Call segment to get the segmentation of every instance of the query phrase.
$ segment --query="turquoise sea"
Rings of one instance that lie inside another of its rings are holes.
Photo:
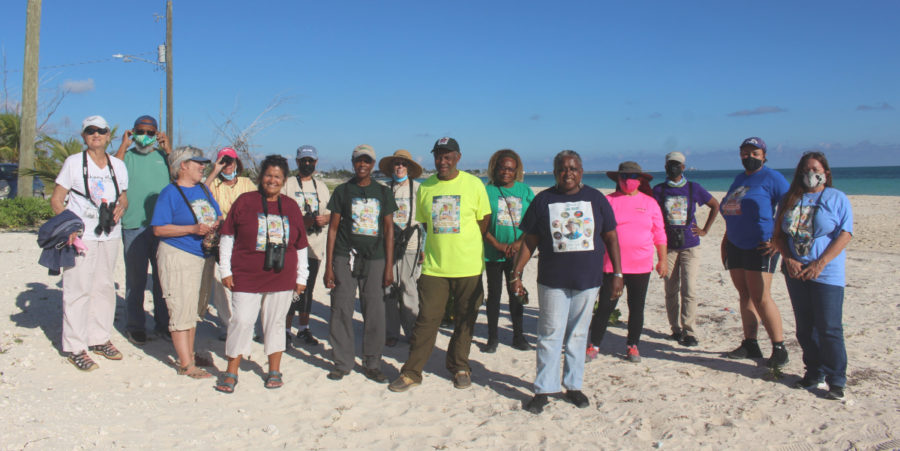
[[[883,166],[881,167],[852,167],[832,168],[833,186],[849,195],[877,195],[900,196],[900,166]],[[685,173],[686,177],[692,181],[698,182],[709,191],[727,191],[733,180],[740,170],[693,170]],[[607,177],[605,172],[584,173],[583,183],[600,189],[606,193],[614,189],[614,183]],[[555,181],[552,174],[526,174],[524,182],[533,187],[548,187],[554,185]],[[662,181],[666,178],[664,172],[651,172],[654,178],[651,186]],[[790,182],[793,177],[794,168],[788,169],[778,169]]]

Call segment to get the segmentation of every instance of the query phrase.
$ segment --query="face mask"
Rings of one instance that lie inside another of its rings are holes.
[[[302,177],[306,177],[310,176],[315,170],[315,163],[300,163],[298,166],[298,171]]]
[[[673,179],[677,178],[682,175],[683,172],[681,164],[676,164],[672,165],[666,165],[666,173],[668,177]]]
[[[752,157],[749,157],[742,159],[742,164],[746,170],[750,172],[754,172],[759,169],[763,166],[763,161]]]
[[[826,182],[826,173],[817,173],[813,171],[808,171],[803,177],[803,182],[808,188],[813,189],[818,187],[822,185]]]
[[[132,138],[139,150],[145,150],[142,148],[152,148],[153,144],[157,141],[155,136],[143,135],[133,135]]]
[[[229,181],[233,180],[236,177],[237,173],[238,172],[234,171],[230,174],[220,173],[222,176],[224,180]]]
[[[633,192],[639,188],[640,184],[640,179],[623,179],[625,180],[619,179],[619,186],[625,193],[629,193]]]
[[[402,178],[398,178],[396,175],[392,175],[394,182],[399,183],[400,183],[407,180],[408,179],[408,175],[404,175]]]

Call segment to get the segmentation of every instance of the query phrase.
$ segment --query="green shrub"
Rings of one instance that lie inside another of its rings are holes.
[[[18,198],[0,200],[0,229],[31,227],[39,225],[54,215],[49,201],[44,199],[34,198],[16,197]]]

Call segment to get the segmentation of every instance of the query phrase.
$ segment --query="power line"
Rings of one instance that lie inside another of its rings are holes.
[[[43,66],[39,67],[39,70],[44,70],[53,69],[76,66],[82,65],[95,64],[113,61],[116,61],[116,58],[111,57],[107,58],[72,63],[62,64],[47,66]],[[151,55],[155,55],[157,52],[143,52],[141,53],[128,54],[134,56]],[[7,69],[2,72],[9,73],[15,73],[22,72],[22,69]]]

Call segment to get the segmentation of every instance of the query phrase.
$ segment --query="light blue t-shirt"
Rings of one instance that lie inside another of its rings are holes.
[[[176,225],[190,225],[200,223],[211,225],[221,216],[219,206],[209,193],[199,184],[189,188],[180,187],[191,206],[197,218],[197,222],[175,185],[170,183],[160,193],[152,215],[151,226]],[[178,237],[163,237],[161,241],[186,252],[203,257],[202,241],[204,237],[192,234]]]
[[[853,218],[851,205],[845,194],[837,189],[827,188],[819,193],[805,193],[797,203],[786,211],[781,226],[786,236],[793,258],[805,265],[819,258],[830,244],[843,230],[853,234]],[[845,266],[846,250],[842,250],[840,254],[827,264],[818,277],[812,281],[824,284],[840,286],[845,286]],[[798,255],[795,245],[812,239],[808,255],[803,256]]]
[[[747,250],[756,248],[763,242],[771,239],[774,228],[774,211],[777,204],[788,190],[789,186],[783,175],[772,169],[764,166],[758,171],[748,176],[744,171],[737,176],[728,191],[720,206],[720,210],[726,222],[727,237],[730,242],[739,248]]]

